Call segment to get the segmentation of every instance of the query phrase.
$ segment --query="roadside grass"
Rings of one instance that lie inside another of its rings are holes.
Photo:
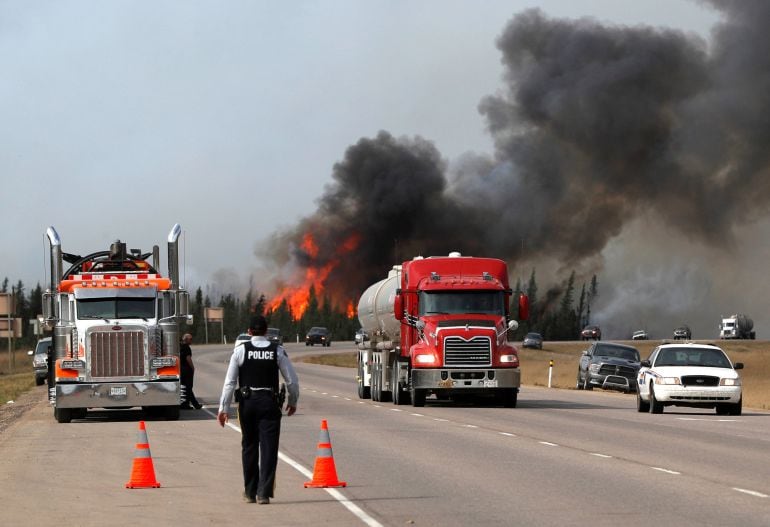
[[[12,372],[9,363],[9,356],[7,350],[0,351],[0,404],[5,404],[7,401],[14,400],[21,394],[33,388],[35,384],[34,371],[31,364],[31,358],[26,354],[28,350],[17,350],[13,352],[13,365]]]
[[[525,349],[517,345],[521,363],[522,385],[548,386],[548,380],[550,361],[553,360],[551,387],[575,389],[578,363],[583,350],[587,349],[589,342],[545,342],[542,350]],[[732,361],[744,363],[745,369],[739,371],[742,378],[744,393],[744,407],[770,410],[770,341],[709,341],[725,350]],[[306,357],[303,362],[353,368],[357,366],[357,351]],[[647,341],[621,341],[637,348],[642,358],[646,358],[661,341],[651,340]]]

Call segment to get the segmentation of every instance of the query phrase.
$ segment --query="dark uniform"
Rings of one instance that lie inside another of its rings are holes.
[[[278,383],[277,343],[272,343],[267,347],[258,348],[249,341],[244,344],[245,352],[243,364],[239,367],[239,388],[250,387],[250,393],[240,401],[238,409],[239,420],[242,433],[242,460],[246,495],[273,498],[278,452],[281,419],[282,415],[277,403]]]
[[[194,371],[190,366],[187,358],[192,356],[192,351],[190,345],[183,341],[180,345],[180,361],[181,365],[180,378],[180,383],[183,387],[184,392],[181,407],[186,408],[193,407],[197,409],[201,408],[201,405],[198,401],[193,392],[194,376]]]
[[[242,459],[244,483],[244,500],[251,502],[268,503],[274,494],[275,476],[278,458],[279,441],[282,413],[277,401],[279,385],[279,372],[287,384],[288,398],[288,415],[294,414],[299,394],[299,383],[295,372],[282,346],[259,335],[236,347],[231,358],[220,401],[219,418],[220,424],[224,424],[237,379],[238,387],[238,417],[242,435]]]

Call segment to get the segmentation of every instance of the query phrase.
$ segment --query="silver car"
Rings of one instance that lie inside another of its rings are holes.
[[[52,344],[52,340],[50,336],[39,340],[34,351],[28,351],[28,355],[32,356],[32,364],[34,369],[36,385],[40,386],[45,383],[48,375],[48,351]]]

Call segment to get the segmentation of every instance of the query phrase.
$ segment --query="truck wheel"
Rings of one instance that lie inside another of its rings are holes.
[[[173,421],[178,420],[180,416],[180,407],[177,405],[171,405],[163,407],[163,414],[166,420]]]
[[[358,395],[360,399],[371,399],[370,387],[364,386],[364,373],[363,364],[359,362],[358,369]]]
[[[740,416],[742,413],[742,398],[741,398],[738,403],[733,404],[729,405],[729,415],[736,416]]]
[[[655,414],[659,414],[663,413],[663,404],[657,401],[655,398],[653,385],[650,383],[649,398],[649,403],[650,413]]]
[[[580,377],[579,373],[578,372],[576,383],[576,389],[579,390],[583,390],[583,384]]]
[[[590,384],[588,375],[587,374],[583,381],[583,389],[588,391],[593,390],[593,386]]]
[[[648,412],[650,408],[650,406],[649,402],[645,402],[641,397],[639,391],[637,391],[636,397],[637,407],[637,411],[640,412]]]
[[[60,408],[56,407],[54,410],[54,416],[58,423],[70,423],[72,419],[72,413],[70,409]]]
[[[411,391],[411,400],[413,407],[424,407],[425,403],[426,395],[426,390],[422,389],[416,389],[412,388]]]
[[[517,406],[518,390],[514,388],[515,389],[502,389],[497,395],[499,400],[503,407],[508,408],[514,408]]]
[[[43,378],[36,377],[35,380],[36,386],[40,386],[44,383],[45,379]]]

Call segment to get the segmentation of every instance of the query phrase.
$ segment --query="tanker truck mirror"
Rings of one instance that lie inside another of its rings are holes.
[[[403,319],[403,302],[401,294],[396,294],[394,301],[394,314],[395,318],[399,321]]]
[[[510,320],[508,324],[508,328],[510,331],[514,331],[518,329],[519,325],[517,321],[513,320]]]
[[[518,315],[519,320],[529,320],[529,303],[528,296],[522,293],[519,297],[519,317]]]

